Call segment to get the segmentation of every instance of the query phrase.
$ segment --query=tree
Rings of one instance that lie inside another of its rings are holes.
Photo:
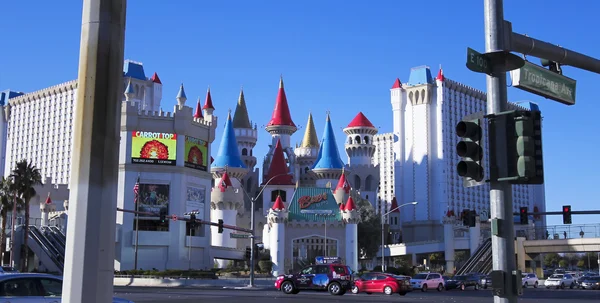
[[[561,258],[561,256],[557,253],[546,253],[544,257],[544,263],[545,267],[555,267],[560,262]]]
[[[358,247],[361,257],[369,259],[375,257],[380,248],[381,242],[380,237],[373,235],[379,235],[381,232],[381,220],[368,200],[363,199],[356,195],[357,196],[352,198],[355,200],[361,220],[357,226],[358,232]]]
[[[36,194],[34,186],[43,184],[40,170],[31,163],[26,160],[22,160],[17,162],[15,167],[11,176],[13,179],[18,195],[24,201],[25,214],[23,247],[22,252],[24,252],[24,262],[21,263],[22,265],[21,271],[26,272],[28,268],[29,250],[28,243],[29,233],[30,201]]]
[[[13,180],[11,177],[6,178],[2,177],[0,181],[0,215],[2,223],[0,239],[0,260],[4,261],[4,256],[6,244],[6,239],[7,217],[9,212],[13,210],[15,199],[15,188]],[[17,210],[20,210],[22,207],[22,200],[17,197]]]
[[[565,259],[559,261],[559,266],[562,268],[567,268],[568,264],[567,260],[563,260]]]

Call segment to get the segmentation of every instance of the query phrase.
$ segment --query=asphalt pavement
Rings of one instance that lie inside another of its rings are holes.
[[[296,295],[286,295],[273,289],[251,290],[227,289],[215,287],[211,288],[173,288],[127,287],[115,287],[115,296],[131,300],[136,303],[141,302],[155,303],[164,302],[199,302],[240,303],[243,299],[243,303],[260,302],[293,302],[297,303],[304,302],[427,302],[454,303],[459,302],[470,303],[493,302],[493,297],[490,290],[468,290],[464,291],[456,290],[439,292],[435,291],[423,292],[415,291],[403,296],[397,294],[389,296],[381,294],[360,294],[356,295],[349,293],[342,296],[332,296],[325,292],[302,292]],[[561,290],[551,290],[540,288],[536,289],[525,289],[523,295],[519,298],[519,302],[528,303],[538,302],[545,303],[566,302],[570,300],[576,303],[600,302],[600,291],[571,289]]]

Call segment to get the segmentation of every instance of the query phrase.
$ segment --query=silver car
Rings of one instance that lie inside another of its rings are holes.
[[[0,275],[0,298],[2,302],[42,303],[60,303],[62,294],[62,277],[47,274],[29,273],[17,273],[11,274]],[[118,298],[113,298],[113,303],[134,303],[131,301]]]

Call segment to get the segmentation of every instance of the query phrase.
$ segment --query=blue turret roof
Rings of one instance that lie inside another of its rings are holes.
[[[182,98],[187,99],[184,89],[183,82],[180,86],[178,93],[176,97],[178,100],[178,98]]]
[[[129,60],[125,60],[124,62],[124,66],[123,71],[125,77],[130,77],[132,78],[146,81],[147,79],[145,75],[144,69],[142,64],[140,63]]]
[[[417,67],[411,68],[410,77],[409,75],[409,80],[407,83],[408,85],[412,85],[429,84],[433,83],[433,77],[432,79],[430,68],[427,66],[421,66]]]
[[[8,100],[8,99],[16,97],[24,94],[25,93],[8,90],[5,90],[0,92],[0,106],[4,106],[9,103]]]
[[[317,159],[312,169],[341,169],[345,166],[341,159],[339,151],[337,145],[332,125],[328,113],[322,140]]]
[[[246,168],[240,157],[240,152],[237,143],[232,121],[231,117],[231,113],[229,113],[226,121],[222,139],[221,140],[218,152],[214,159],[212,166],[214,168],[222,168],[229,167],[242,168]]]

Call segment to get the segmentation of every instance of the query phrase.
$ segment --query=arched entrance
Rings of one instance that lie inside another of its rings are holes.
[[[306,237],[294,239],[292,242],[292,261],[293,259],[292,267],[294,272],[299,270],[305,266],[315,263],[315,258],[319,256],[338,256],[338,240],[334,238],[326,237],[318,235],[312,235]]]

